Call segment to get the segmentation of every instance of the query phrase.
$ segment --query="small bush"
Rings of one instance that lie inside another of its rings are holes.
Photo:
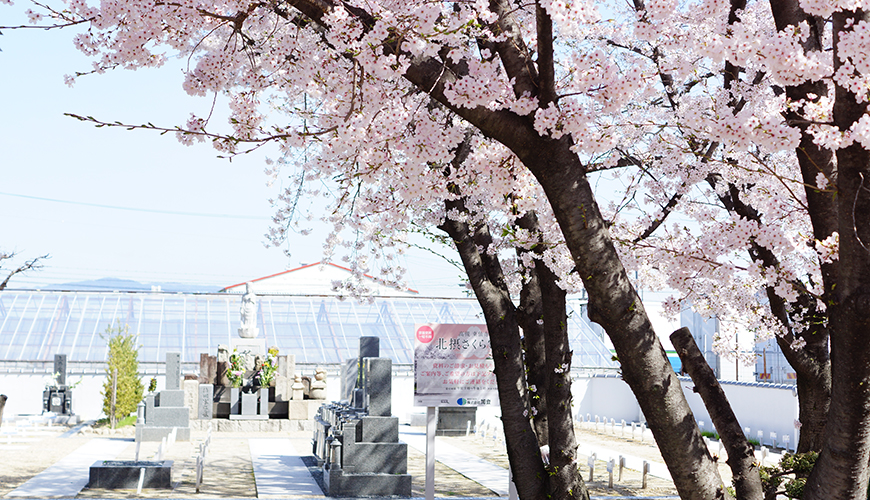
[[[778,498],[785,497],[791,499],[800,499],[803,495],[806,479],[812,471],[818,456],[816,452],[809,452],[805,454],[797,454],[785,453],[778,465],[770,467],[760,467],[760,473],[763,487],[765,491],[765,498]]]

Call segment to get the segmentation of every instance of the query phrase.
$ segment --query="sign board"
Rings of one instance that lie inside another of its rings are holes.
[[[430,407],[484,406],[498,405],[498,394],[489,337],[486,325],[450,324],[415,324],[415,384],[414,405]]]

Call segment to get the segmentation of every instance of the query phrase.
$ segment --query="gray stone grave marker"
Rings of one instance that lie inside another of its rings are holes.
[[[181,381],[181,368],[180,353],[175,352],[173,353],[166,353],[166,390],[179,390]]]
[[[199,388],[198,403],[198,418],[209,420],[213,418],[214,385],[210,384],[200,384]]]
[[[56,384],[59,386],[66,386],[67,360],[67,354],[55,354],[54,359],[54,373],[57,374]]]

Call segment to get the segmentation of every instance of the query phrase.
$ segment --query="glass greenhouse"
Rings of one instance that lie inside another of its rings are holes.
[[[137,335],[141,346],[139,360],[145,362],[164,361],[166,352],[182,352],[182,362],[197,363],[202,352],[215,354],[218,344],[230,344],[240,326],[240,294],[192,294],[153,292],[65,292],[8,290],[0,292],[0,361],[48,361],[56,354],[67,354],[70,362],[104,362],[107,352],[105,333],[108,327],[126,326]],[[368,304],[329,296],[259,295],[257,299],[257,326],[267,345],[277,345],[282,353],[295,353],[297,363],[337,363],[356,355],[359,336],[378,336],[382,355],[399,364],[413,363],[413,328],[415,323],[446,323],[477,324],[485,322],[475,299],[395,298],[375,298]],[[569,329],[576,367],[615,367],[610,352],[581,313],[586,300],[571,300],[569,304]]]

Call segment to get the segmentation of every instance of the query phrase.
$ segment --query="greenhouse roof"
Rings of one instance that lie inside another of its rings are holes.
[[[69,361],[103,362],[106,358],[105,332],[109,326],[127,326],[130,333],[136,334],[141,345],[139,359],[148,362],[164,361],[166,352],[181,352],[183,362],[199,362],[200,353],[216,353],[218,344],[230,345],[240,326],[241,296],[236,294],[194,294],[147,292],[69,292],[0,290],[0,360],[34,361],[51,360],[55,354],[68,354]],[[276,345],[282,353],[295,353],[297,363],[337,363],[357,355],[359,336],[376,336],[380,338],[381,355],[401,364],[413,362],[413,335],[415,323],[483,324],[484,320],[476,300],[414,297],[379,297],[363,303],[330,296],[258,295],[256,320],[260,335],[269,346]],[[614,367],[610,352],[590,326],[580,310],[585,301],[569,301],[569,330],[576,367]]]

